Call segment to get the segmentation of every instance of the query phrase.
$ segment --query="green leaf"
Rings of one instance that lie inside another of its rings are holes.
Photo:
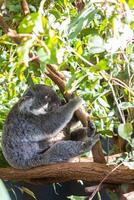
[[[94,54],[101,53],[105,51],[103,39],[99,36],[97,35],[95,36],[94,36],[89,39],[88,48],[90,54]]]
[[[128,0],[128,5],[131,7],[129,8],[134,8],[134,1],[132,0]]]
[[[18,62],[21,63],[25,63],[26,67],[28,65],[29,59],[29,52],[31,48],[34,44],[35,39],[33,38],[32,38],[28,40],[24,43],[23,43],[22,47],[21,45],[17,48],[18,58]]]
[[[27,15],[22,21],[19,26],[18,29],[19,33],[32,33],[33,29],[35,25],[35,23],[39,15],[38,13],[34,13]]]
[[[45,52],[44,48],[40,48],[37,52],[37,56],[38,55],[41,62],[47,62],[45,61],[49,59],[49,58],[48,54]]]
[[[131,123],[128,123],[124,124],[120,124],[118,127],[118,132],[119,136],[120,136],[124,139],[128,141],[130,144],[131,140],[131,137],[133,130],[132,124]]]
[[[104,60],[100,60],[100,62],[98,62],[95,66],[91,67],[90,68],[90,72],[97,72],[105,70],[109,70],[109,68],[107,64],[107,61],[103,59]]]
[[[5,159],[1,150],[0,151],[0,167],[8,167],[9,165]],[[0,147],[1,149],[1,144]],[[1,134],[0,133],[0,135],[1,135]]]
[[[85,200],[86,196],[76,196],[72,195],[67,197],[71,200]]]
[[[68,31],[69,35],[68,34],[69,39],[72,39],[76,37],[87,24],[88,23],[92,20],[93,20],[94,17],[97,11],[96,11],[94,7],[90,5],[90,6],[86,8],[71,22],[68,27]]]
[[[131,142],[131,146],[134,147],[134,139],[132,139]]]
[[[119,104],[120,109],[125,110],[129,108],[134,108],[134,104],[133,104],[129,102],[123,102]]]
[[[119,200],[118,194],[114,192],[109,189],[107,189],[108,194],[111,200]]]
[[[105,107],[109,108],[110,107],[109,104],[100,97],[99,96],[98,101],[103,107]]]
[[[0,199],[3,200],[11,200],[11,199],[7,190],[2,180],[0,178]]]
[[[61,18],[60,17],[60,15],[61,13],[56,10],[52,9],[51,10],[50,8],[49,13],[53,14],[56,18],[57,19]]]
[[[109,130],[102,130],[104,131],[99,131],[100,134],[104,136],[111,137],[113,137],[113,131]]]

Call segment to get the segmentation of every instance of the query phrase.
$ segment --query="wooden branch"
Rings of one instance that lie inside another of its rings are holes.
[[[85,6],[85,4],[83,0],[76,0],[75,3],[76,7],[79,13],[80,12],[82,11],[82,10]]]
[[[12,168],[0,168],[0,178],[6,180],[22,180],[43,179],[44,182],[62,182],[72,180],[82,180],[92,182],[100,182],[110,171],[114,169],[115,166],[106,166],[105,164],[95,163],[84,162],[80,163],[67,163],[48,165],[28,170],[19,170]],[[121,183],[134,183],[134,171],[129,169],[125,166],[121,166],[113,172],[105,181],[105,182],[110,183],[120,184]]]
[[[8,25],[6,24],[3,18],[4,17],[0,15],[0,25],[3,30],[4,33],[8,33],[9,29]]]
[[[106,161],[102,150],[102,146],[100,141],[99,141],[92,147],[92,151],[94,162],[105,163],[106,163]]]
[[[66,81],[66,77],[62,74],[64,73],[62,73],[56,69],[53,65],[47,64],[47,66],[52,72],[58,76],[59,76],[59,78],[65,81]]]
[[[28,15],[30,12],[28,4],[26,0],[22,0],[21,5],[24,16]]]
[[[16,31],[16,30],[11,29],[8,25],[4,20],[3,16],[0,15],[0,26],[5,34],[6,34],[11,38],[12,38],[13,41],[17,44],[21,43],[20,42],[20,37],[19,39]]]

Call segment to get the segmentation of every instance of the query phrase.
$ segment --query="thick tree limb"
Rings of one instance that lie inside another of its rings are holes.
[[[104,177],[108,175],[110,171],[114,169],[115,166],[106,166],[105,164],[95,163],[84,162],[80,163],[68,163],[56,164],[45,166],[40,167],[28,170],[19,170],[11,168],[0,168],[0,178],[4,179],[5,180],[23,180],[42,179],[47,182],[62,182],[72,180],[83,180],[91,182],[100,182]],[[120,167],[110,174],[110,176],[103,182],[119,184],[122,183],[134,183],[134,170],[131,170],[126,167],[122,166],[120,166]]]

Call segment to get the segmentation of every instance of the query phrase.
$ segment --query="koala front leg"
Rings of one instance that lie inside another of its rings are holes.
[[[58,133],[63,130],[63,129],[71,119],[74,113],[79,107],[81,105],[82,101],[80,98],[76,97],[77,98],[72,99],[66,104],[58,108],[58,109],[47,114],[42,116],[40,114],[40,116],[42,123],[42,127],[44,131],[47,135],[54,135]]]
[[[74,113],[79,107],[81,105],[82,101],[80,98],[76,97],[76,98],[71,99],[68,103],[64,105],[59,107],[55,110],[45,114],[41,114],[37,116],[32,114],[31,117],[30,122],[28,121],[26,121],[26,126],[24,131],[25,133],[26,138],[31,141],[36,142],[54,137],[63,130],[63,129],[71,119]],[[27,135],[27,131],[28,129],[28,133]]]

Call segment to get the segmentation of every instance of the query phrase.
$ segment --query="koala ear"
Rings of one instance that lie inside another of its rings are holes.
[[[28,88],[23,95],[25,98],[29,98],[32,97],[30,98],[34,97],[35,93],[33,89],[29,88]]]

